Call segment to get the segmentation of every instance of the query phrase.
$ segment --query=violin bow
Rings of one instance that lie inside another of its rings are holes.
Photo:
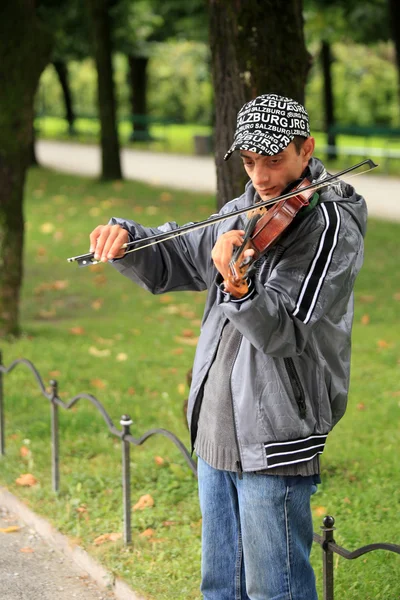
[[[195,223],[189,223],[169,232],[162,232],[140,239],[134,240],[125,244],[121,247],[126,249],[125,255],[184,235],[191,232],[204,228],[234,217],[248,212],[250,207],[248,206],[223,215],[212,216],[205,220]],[[345,174],[352,173],[351,177],[368,172],[378,167],[370,158],[345,169],[320,181],[311,184],[301,189],[302,193],[307,190],[317,190],[339,179]],[[94,253],[93,252],[71,257],[66,260],[69,262],[77,262],[79,267],[84,267],[94,265],[102,261],[94,261]],[[282,201],[293,197],[299,193],[297,190],[279,196],[275,198],[257,203],[257,208],[268,207]],[[363,168],[360,172],[353,172]]]

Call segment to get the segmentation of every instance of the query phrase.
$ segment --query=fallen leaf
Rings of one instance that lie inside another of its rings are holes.
[[[52,285],[52,289],[58,290],[62,290],[66,289],[69,285],[69,281],[67,280],[55,280]]]
[[[164,463],[165,462],[163,458],[159,456],[155,456],[154,459],[155,464],[159,465],[157,466],[162,466]]]
[[[176,521],[169,521],[167,520],[162,523],[163,526],[168,527],[178,524],[177,523]]]
[[[98,378],[97,378],[90,380],[91,385],[96,388],[99,389],[104,389],[107,385],[108,384],[104,381]]]
[[[343,500],[343,502],[348,503],[346,504],[351,504],[351,500],[347,497],[346,496]]]
[[[139,537],[143,537],[146,538],[152,537],[155,533],[155,531],[151,528],[149,528],[143,531],[143,532],[139,534]]]
[[[122,533],[106,533],[108,534],[103,534],[97,537],[93,542],[96,545],[100,545],[106,542],[111,541],[116,541],[122,538]]]
[[[180,308],[177,306],[172,304],[170,305],[169,305],[164,308],[163,307],[163,312],[169,314],[179,314],[180,312]]]
[[[39,246],[36,251],[37,256],[46,256],[47,254],[47,249],[45,247],[41,246]]]
[[[392,345],[391,344],[384,340],[379,340],[377,344],[379,348],[385,349],[383,348],[388,348]]]
[[[361,319],[361,324],[364,325],[368,325],[370,322],[370,316],[368,314],[364,314]]]
[[[74,335],[83,335],[85,332],[84,328],[80,326],[78,326],[70,328],[69,332]]]
[[[149,206],[147,207],[146,208],[146,214],[152,216],[152,215],[156,215],[159,211],[158,207],[154,206]]]
[[[58,230],[54,233],[53,237],[54,241],[61,241],[63,239],[64,235],[64,233],[62,231]]]
[[[95,310],[99,310],[102,306],[103,304],[103,300],[101,299],[97,299],[91,303],[91,307]]]
[[[136,393],[136,392],[135,388],[131,387],[129,387],[128,390],[128,394],[131,395],[135,395]]]
[[[105,349],[101,350],[93,346],[92,345],[89,349],[89,354],[98,358],[102,358],[110,356],[111,352],[109,349]]]
[[[172,302],[173,301],[173,297],[171,295],[165,294],[160,297],[160,303],[164,304],[168,304]]]
[[[325,507],[321,506],[318,506],[314,508],[314,512],[316,516],[324,516],[327,514],[327,510]]]
[[[56,317],[56,311],[53,309],[49,310],[41,309],[38,314],[41,318],[46,319],[53,318],[55,315]]]
[[[191,346],[196,346],[198,342],[199,338],[200,337],[187,338],[189,337],[178,337],[180,336],[176,337],[175,336],[174,340],[179,343]]]
[[[357,409],[361,411],[365,410],[366,407],[364,403],[358,403],[357,405]]]
[[[61,374],[62,373],[58,370],[53,370],[49,372],[49,375],[52,377],[59,377]]]
[[[123,362],[127,360],[128,359],[128,355],[125,353],[120,353],[116,356],[116,360],[119,362]]]
[[[182,332],[182,336],[186,338],[193,338],[194,336],[195,335],[193,330],[189,329],[184,329]]]
[[[151,495],[147,494],[146,494],[142,496],[141,497],[136,504],[132,507],[134,511],[139,510],[143,510],[154,506],[154,500]]]
[[[185,384],[181,383],[178,386],[178,393],[182,395],[184,395],[186,391],[186,389],[187,389]]]
[[[169,202],[172,198],[172,194],[168,192],[162,192],[160,195],[160,201],[165,202]]]
[[[20,549],[20,552],[25,553],[32,553],[35,551],[32,548],[28,547],[24,547]]]
[[[20,477],[15,480],[15,484],[26,487],[31,487],[38,483],[36,478],[32,475],[32,474],[29,473],[25,474],[21,474]]]
[[[94,280],[94,284],[97,286],[102,286],[106,284],[107,282],[107,277],[103,274],[95,276]]]
[[[40,228],[40,231],[43,233],[48,234],[53,232],[55,228],[53,224],[51,223],[43,223]]]
[[[31,453],[31,452],[26,446],[22,446],[20,449],[20,455],[23,459],[24,458],[28,457]]]
[[[179,355],[183,354],[183,348],[176,348],[172,350],[171,353],[175,355]]]
[[[10,526],[6,528],[0,528],[0,532],[5,534],[18,532],[21,528],[18,526]]]

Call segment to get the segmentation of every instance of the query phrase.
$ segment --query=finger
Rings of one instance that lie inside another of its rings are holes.
[[[94,256],[95,260],[100,260],[103,254],[103,252],[104,246],[110,234],[111,228],[111,226],[106,225],[108,226],[103,226],[103,227],[97,239],[95,246],[94,252]]]
[[[121,258],[125,254],[125,250],[122,246],[128,241],[129,237],[127,230],[120,230],[118,235],[114,242],[109,249],[107,253],[107,259]]]
[[[94,252],[97,242],[97,240],[104,226],[103,225],[99,225],[91,232],[89,237],[90,239],[90,252]]]
[[[114,244],[121,230],[120,226],[111,226],[109,233],[106,240],[105,241],[102,252],[101,257],[101,262],[105,262],[109,259],[107,258],[111,248]],[[121,243],[118,249],[119,251],[121,248]]]
[[[229,273],[229,264],[232,258],[233,248],[241,245],[243,241],[242,232],[240,231],[232,231],[220,237],[214,247],[212,254],[212,258],[216,267],[223,277],[226,278]]]
[[[248,249],[246,250],[245,250],[243,254],[245,258],[246,257],[251,257],[255,255],[255,251],[252,249]]]

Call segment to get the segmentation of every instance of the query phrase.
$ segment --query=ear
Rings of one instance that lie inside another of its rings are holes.
[[[302,154],[305,165],[309,163],[308,162],[312,155],[315,147],[315,140],[314,138],[310,136],[310,137],[306,138],[301,149]]]

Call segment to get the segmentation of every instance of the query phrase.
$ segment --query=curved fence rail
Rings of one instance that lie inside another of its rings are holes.
[[[184,444],[176,435],[166,429],[156,428],[147,431],[139,438],[134,437],[129,430],[132,423],[130,416],[126,414],[122,415],[120,422],[121,430],[116,427],[101,402],[94,395],[83,393],[79,394],[65,402],[58,396],[58,384],[56,380],[50,380],[50,392],[47,392],[42,378],[32,362],[24,358],[15,360],[6,368],[2,363],[2,356],[0,351],[0,456],[5,456],[5,433],[4,410],[3,375],[12,372],[18,365],[23,364],[33,373],[42,394],[49,401],[51,409],[51,440],[52,488],[54,492],[58,492],[60,487],[59,450],[59,434],[58,411],[60,407],[68,411],[81,400],[87,400],[96,408],[103,418],[110,433],[121,440],[122,454],[122,478],[124,525],[124,542],[127,544],[131,542],[131,481],[130,458],[130,445],[140,446],[152,436],[161,435],[168,438],[178,448],[194,475],[197,475],[197,466]]]
[[[103,418],[110,433],[117,437],[121,440],[122,452],[122,481],[124,524],[124,543],[128,545],[131,541],[131,495],[130,450],[131,445],[139,446],[154,435],[163,435],[172,441],[183,456],[195,476],[197,472],[196,464],[182,441],[170,431],[160,428],[150,429],[137,439],[131,435],[130,428],[132,421],[129,415],[123,414],[120,421],[121,430],[116,427],[105,409],[96,397],[90,394],[82,393],[75,396],[66,402],[59,398],[57,381],[50,380],[50,392],[48,392],[38,371],[31,361],[22,358],[14,361],[6,368],[2,363],[2,355],[0,351],[0,457],[5,455],[4,395],[3,390],[3,375],[11,372],[20,364],[25,364],[35,377],[42,394],[49,402],[51,406],[51,439],[52,461],[52,487],[54,492],[58,492],[60,483],[59,466],[59,438],[58,411],[59,407],[69,411],[79,400],[88,400],[99,412]],[[323,559],[323,600],[334,600],[334,580],[333,557],[335,553],[347,559],[352,560],[372,551],[383,550],[400,554],[400,545],[385,543],[376,543],[361,547],[352,552],[336,544],[333,535],[335,530],[333,517],[326,516],[321,527],[322,535],[314,533],[313,540],[322,547]]]

